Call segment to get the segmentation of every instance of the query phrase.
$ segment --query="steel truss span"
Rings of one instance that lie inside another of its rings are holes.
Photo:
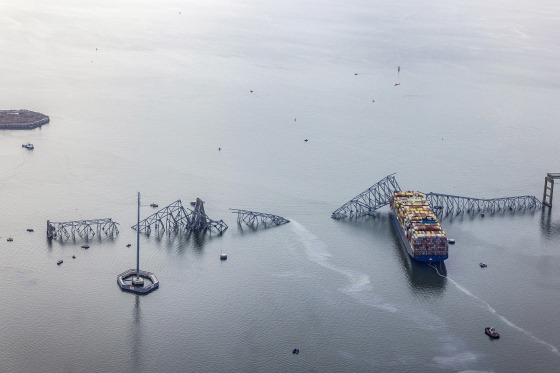
[[[533,209],[542,207],[542,203],[534,196],[529,195],[486,199],[466,197],[436,193],[426,193],[426,197],[433,209],[439,216],[456,215],[463,213],[494,213],[507,210],[514,211]],[[395,191],[402,191],[396,180],[394,174],[387,176],[369,188],[352,199],[332,213],[331,218],[336,219],[358,217],[370,215],[374,215],[375,211],[380,208],[389,204],[390,198]]]
[[[500,211],[504,211],[508,210],[512,211],[541,208],[542,204],[535,196],[528,195],[487,199],[474,198],[434,193],[426,193],[426,198],[430,203],[435,212],[439,215],[458,215],[465,212],[471,214],[488,212],[492,214]]]
[[[214,229],[221,233],[228,228],[227,224],[222,220],[216,221],[209,218],[204,211],[204,202],[198,198],[196,202],[192,202],[193,210],[183,207],[180,199],[154,213],[139,223],[140,228],[140,232],[149,235],[153,229],[159,234],[168,231],[205,231]],[[137,224],[131,227],[137,230]]]
[[[277,215],[259,212],[237,209],[230,209],[234,213],[238,213],[238,219],[237,217],[238,224],[244,223],[249,226],[255,228],[262,224],[266,227],[270,225],[281,225],[289,222],[289,220]]]
[[[369,215],[373,215],[376,210],[384,206],[389,204],[389,200],[395,191],[400,191],[401,189],[396,180],[394,174],[392,174],[387,176],[340,207],[332,213],[331,218],[336,219],[358,217]]]
[[[103,232],[108,236],[112,236],[119,233],[117,226],[118,224],[109,218],[104,219],[83,220],[64,222],[55,222],[47,221],[47,238],[64,238],[62,237],[70,238],[72,235],[73,239],[77,234],[79,237],[88,239],[92,237],[96,234]]]

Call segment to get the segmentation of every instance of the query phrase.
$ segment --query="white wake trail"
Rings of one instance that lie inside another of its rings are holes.
[[[508,319],[504,316],[500,314],[487,302],[478,297],[462,286],[454,280],[448,276],[444,276],[439,272],[435,266],[431,266],[435,269],[439,276],[444,277],[449,281],[455,285],[455,287],[465,294],[475,299],[481,303],[486,306],[489,311],[499,317],[503,322],[529,337],[535,341],[548,347],[552,353],[560,356],[558,348],[545,341],[540,339],[528,331],[517,325]]]

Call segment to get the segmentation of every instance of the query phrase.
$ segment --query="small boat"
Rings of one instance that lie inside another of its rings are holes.
[[[13,240],[13,238],[9,237],[11,238],[7,238],[7,242],[12,242]]]
[[[26,232],[34,232],[34,230],[30,228],[26,230],[28,231]]]
[[[299,349],[295,348],[297,349],[293,349],[292,353],[295,354],[299,354],[300,350],[299,352]]]
[[[88,249],[89,249],[90,246],[88,245],[82,245],[81,248]]]
[[[131,247],[131,244],[127,244],[126,247]]]
[[[497,339],[500,338],[500,334],[494,329],[496,328],[490,327],[486,327],[484,330],[485,334],[489,336],[489,337],[493,339]]]
[[[33,144],[32,144],[28,142],[29,143],[23,144],[22,143],[22,147],[30,150],[33,150],[34,148]]]
[[[63,262],[63,260],[59,260],[57,263],[57,265],[61,265]]]
[[[155,203],[151,203],[150,206],[150,207],[155,208],[159,207],[157,206],[159,205]]]
[[[77,257],[74,255],[73,254],[72,259],[75,259]]]
[[[225,253],[220,253],[220,260],[227,260],[227,254]]]
[[[486,268],[488,266],[486,264],[481,262],[480,264],[479,262],[479,266],[482,268]]]
[[[448,241],[449,244],[455,244],[455,239],[449,238]]]

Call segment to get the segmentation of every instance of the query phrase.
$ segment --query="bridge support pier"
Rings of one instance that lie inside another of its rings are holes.
[[[556,179],[560,179],[560,173],[548,173],[546,177],[545,176],[545,181],[543,195],[543,205],[548,206],[550,209],[552,206],[553,192],[554,184],[554,180]]]

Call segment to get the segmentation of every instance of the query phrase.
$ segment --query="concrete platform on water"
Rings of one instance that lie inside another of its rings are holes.
[[[136,269],[130,269],[122,273],[117,276],[117,282],[122,290],[136,293],[140,293],[145,294],[150,292],[159,288],[159,281],[155,274],[151,272],[145,271],[139,271],[141,281],[136,280]]]

